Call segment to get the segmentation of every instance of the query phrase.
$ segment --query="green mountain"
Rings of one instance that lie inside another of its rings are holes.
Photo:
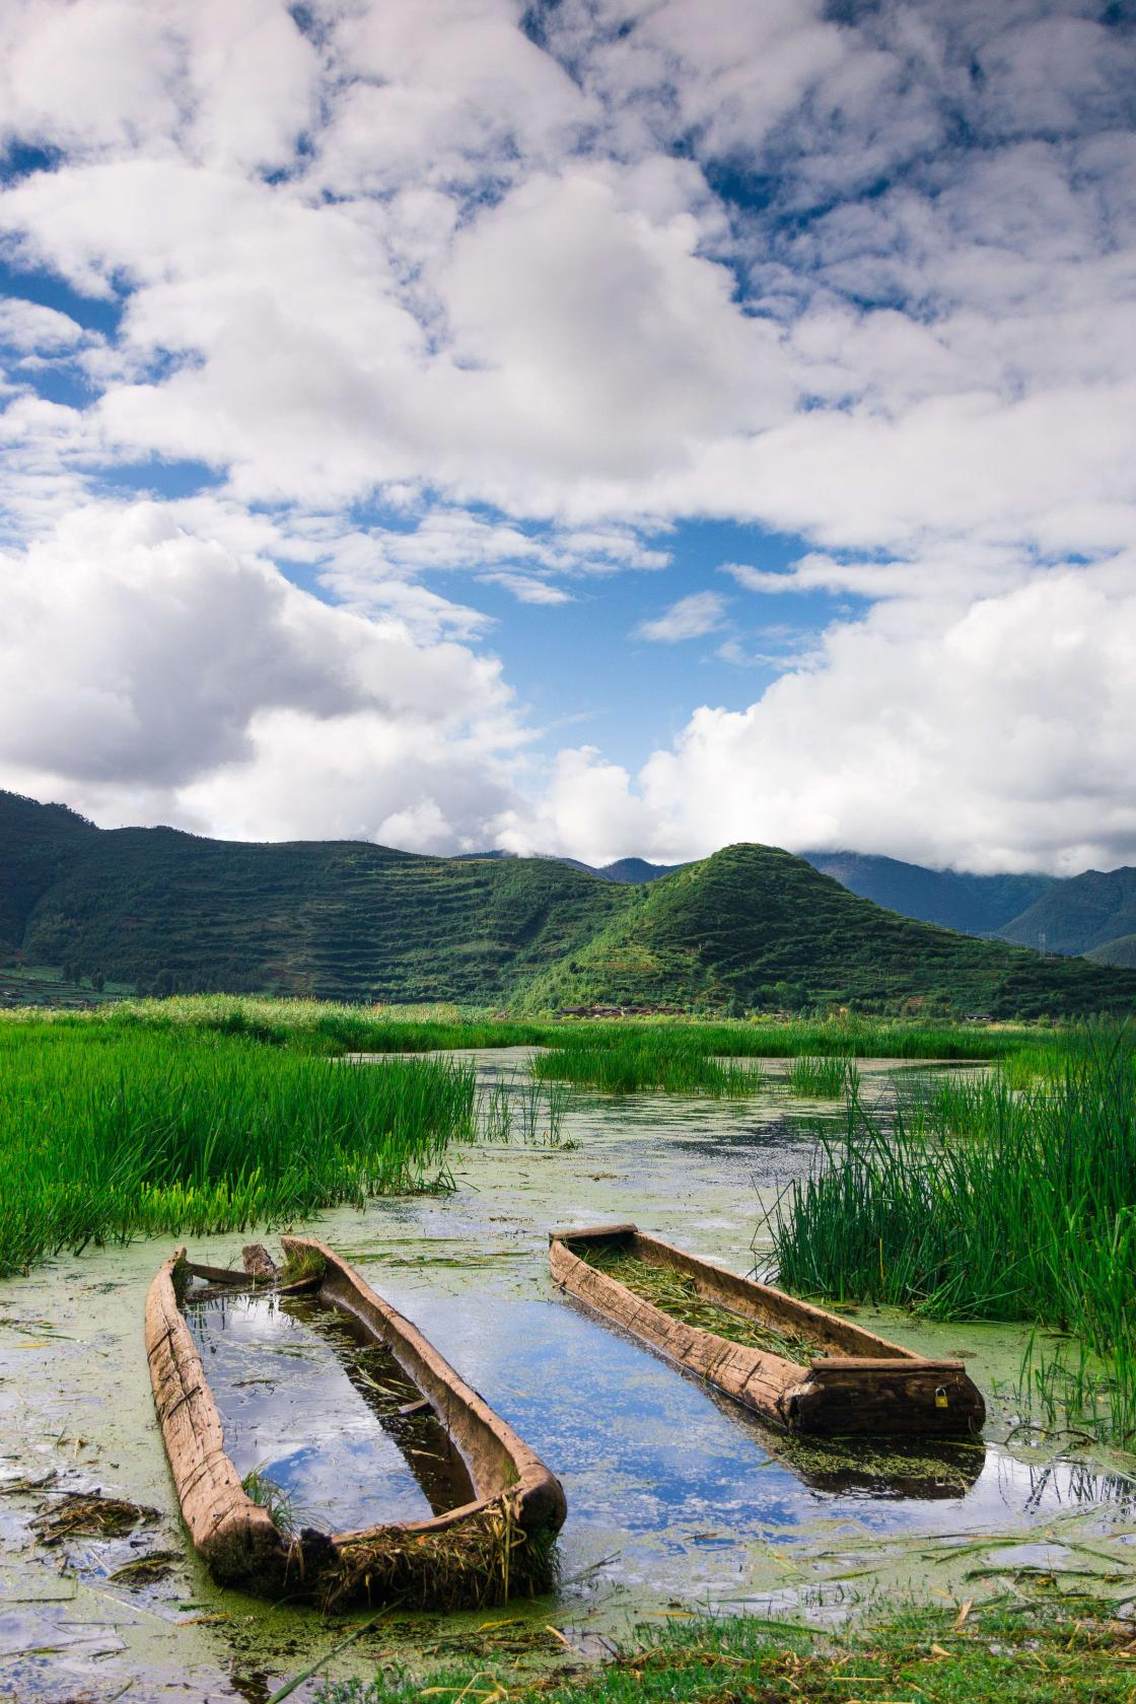
[[[598,1002],[724,1008],[858,1002],[884,1009],[923,1002],[936,1009],[1013,1014],[1130,1010],[1136,1003],[1136,974],[978,941],[883,911],[783,850],[739,845],[646,884],[607,879],[547,858],[432,858],[356,842],[233,843],[209,840],[166,828],[99,830],[68,810],[0,793],[0,945],[27,965],[59,966],[147,990],[274,991],[355,1000],[451,999],[537,1008]]]
[[[95,846],[100,830],[64,805],[46,804],[15,794],[0,792],[0,949],[20,947],[28,919],[42,895],[62,876],[84,849]]]
[[[1084,956],[1093,963],[1127,969],[1136,970],[1136,932],[1108,942],[1101,946],[1089,950]]]
[[[883,856],[844,851],[827,852],[805,851],[798,855],[852,892],[899,914],[977,936],[994,935],[1061,880],[1041,873],[984,875],[928,868]],[[627,857],[597,868],[566,857],[559,861],[611,881],[639,884],[658,880],[685,866],[653,864],[639,857]],[[495,851],[480,855],[498,858],[512,855]]]
[[[849,851],[819,852],[808,851],[799,854],[821,872],[832,877],[854,893],[901,914],[968,934],[983,935],[995,934],[1059,882],[1057,878],[1041,874],[1006,874],[988,875],[932,869],[883,856],[861,854]]]
[[[998,932],[1005,940],[1051,953],[1082,954],[1095,949],[1103,949],[1136,931],[1136,868],[1124,867],[1110,872],[1088,871],[1059,883]]]
[[[629,899],[584,948],[531,983],[520,998],[524,1006],[577,1005],[589,1002],[671,1001],[681,1005],[807,1004],[941,1001],[956,1010],[997,1014],[1132,1009],[1136,980],[1117,971],[1111,984],[1100,983],[1101,970],[1079,960],[1058,964],[1031,953],[964,936],[882,910],[787,852],[762,846],[734,845],[661,881],[631,890]]]
[[[32,964],[69,965],[147,990],[268,990],[333,998],[408,1001],[426,998],[494,1001],[594,933],[621,890],[547,859],[460,860],[423,857],[359,842],[246,843],[213,841],[166,828],[74,831],[73,814],[0,793],[0,914],[9,917],[7,939]],[[38,842],[28,830],[29,808],[43,813]]]
[[[638,884],[652,882],[671,874],[684,866],[678,865],[668,866],[653,864],[639,857],[626,857],[596,869],[595,873],[610,881],[621,883]]]

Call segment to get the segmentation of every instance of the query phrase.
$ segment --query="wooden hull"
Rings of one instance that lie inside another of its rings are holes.
[[[555,1282],[603,1319],[613,1323],[769,1421],[793,1431],[819,1435],[863,1435],[899,1437],[964,1437],[979,1433],[985,1418],[985,1402],[959,1361],[925,1359],[844,1319],[772,1288],[735,1275],[638,1231],[632,1224],[550,1233],[550,1268]],[[583,1253],[605,1249],[623,1251],[692,1280],[698,1296],[753,1321],[808,1337],[824,1354],[806,1365],[728,1339],[682,1321],[635,1294],[613,1276],[589,1264]]]
[[[314,1599],[330,1609],[392,1600],[419,1607],[491,1604],[547,1584],[549,1547],[566,1514],[565,1496],[556,1477],[419,1332],[328,1247],[314,1238],[282,1238],[287,1253],[319,1268],[301,1284],[321,1303],[351,1317],[368,1337],[388,1350],[443,1424],[466,1467],[476,1500],[426,1520],[324,1534],[310,1530],[286,1536],[247,1494],[225,1449],[221,1419],[177,1294],[182,1277],[198,1273],[212,1283],[232,1282],[233,1274],[191,1266],[181,1249],[159,1269],[147,1296],[145,1338],[155,1405],[181,1510],[193,1544],[218,1580],[265,1592]]]

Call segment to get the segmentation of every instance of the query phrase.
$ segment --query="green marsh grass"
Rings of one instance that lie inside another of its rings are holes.
[[[662,1017],[595,1020],[509,1017],[486,1010],[445,1004],[430,1006],[371,1006],[263,996],[201,995],[122,1000],[86,1012],[27,1008],[0,1011],[0,1026],[48,1022],[63,1026],[174,1031],[203,1030],[247,1035],[302,1051],[332,1054],[348,1051],[417,1052],[457,1048],[544,1044],[566,1049],[620,1049],[628,1037],[664,1038],[705,1057],[764,1057],[829,1056],[992,1060],[1048,1047],[1064,1050],[1064,1032],[1027,1027],[992,1027],[911,1020],[886,1021],[849,1015],[817,1020],[760,1018],[727,1021]]]
[[[616,1045],[587,1045],[571,1040],[535,1057],[530,1068],[535,1078],[585,1085],[610,1093],[626,1094],[644,1090],[724,1098],[742,1097],[760,1092],[766,1080],[760,1066],[723,1060],[706,1053],[704,1041],[695,1033],[644,1030],[621,1035]]]
[[[265,1463],[247,1472],[241,1482],[242,1488],[251,1501],[258,1507],[265,1509],[278,1531],[287,1537],[296,1533],[300,1520],[293,1493],[277,1484],[265,1471]]]
[[[426,1675],[386,1663],[373,1680],[324,1681],[314,1704],[414,1704],[426,1698],[447,1704],[708,1704],[848,1704],[869,1699],[885,1704],[1094,1704],[1132,1704],[1131,1624],[1118,1618],[1116,1592],[1102,1569],[1098,1577],[1031,1591],[1028,1574],[985,1602],[983,1590],[970,1588],[964,1603],[876,1605],[873,1615],[836,1628],[743,1615],[679,1616],[653,1628],[647,1622],[604,1664],[571,1663],[560,1675],[536,1664],[556,1646],[557,1630],[533,1621],[528,1668],[516,1653],[524,1648],[516,1620],[485,1621]]]
[[[821,1134],[822,1160],[809,1177],[791,1183],[769,1218],[780,1281],[794,1292],[914,1306],[932,1318],[1038,1322],[1066,1329],[1103,1361],[1111,1388],[1109,1434],[1118,1442],[1136,1441],[1136,1081],[1130,1040],[1097,1033],[1071,1049],[1054,1075],[1037,1077],[1016,1093],[1003,1081],[945,1086],[885,1122],[853,1097],[840,1141]]]
[[[847,1094],[858,1094],[860,1078],[855,1066],[846,1058],[838,1055],[820,1056],[803,1055],[792,1059],[785,1081],[790,1094],[800,1098],[825,1099],[841,1099]]]
[[[276,1049],[242,1035],[190,1028],[174,1036],[160,1029],[54,1024],[0,1024],[0,1275],[11,1274],[60,1249],[168,1232],[201,1235],[265,1222],[284,1223],[336,1202],[362,1205],[372,1195],[427,1186],[438,1179],[449,1141],[473,1134],[476,1090],[473,1067],[442,1060],[395,1060],[361,1068]]]
[[[519,1140],[522,1145],[558,1147],[564,1143],[563,1124],[572,1104],[573,1092],[570,1085],[556,1081],[540,1082],[519,1068],[482,1087],[478,1095],[477,1122],[481,1140],[496,1144],[507,1144]]]

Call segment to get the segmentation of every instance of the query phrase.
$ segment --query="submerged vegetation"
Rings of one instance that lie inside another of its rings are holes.
[[[618,1281],[637,1296],[684,1323],[748,1347],[754,1348],[800,1363],[811,1361],[818,1352],[817,1346],[801,1335],[780,1332],[771,1326],[746,1317],[700,1295],[695,1280],[677,1271],[645,1260],[624,1248],[599,1245],[580,1250],[589,1265]]]
[[[1018,1091],[997,1073],[988,1082],[941,1084],[883,1121],[853,1097],[840,1142],[822,1140],[823,1161],[807,1179],[792,1182],[770,1219],[781,1282],[798,1292],[913,1306],[933,1318],[1033,1321],[1066,1329],[1105,1365],[1096,1381],[1083,1357],[1069,1372],[1098,1417],[1101,1382],[1108,1383],[1108,1430],[1118,1442],[1136,1438],[1136,1206],[1136,1078],[1131,1037],[1099,1033],[1073,1041],[1050,1074],[1033,1077]],[[1035,1360],[1026,1382],[1051,1379]]]
[[[448,1142],[472,1132],[476,1094],[473,1067],[444,1061],[395,1059],[366,1071],[264,1046],[246,1036],[186,1027],[176,1037],[138,1025],[0,1024],[0,1275],[14,1273],[59,1249],[162,1232],[212,1233],[266,1221],[283,1223],[334,1203],[362,1203],[371,1195],[424,1186],[438,1180]]]

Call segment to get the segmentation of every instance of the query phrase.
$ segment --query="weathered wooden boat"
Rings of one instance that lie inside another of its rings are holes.
[[[550,1546],[566,1515],[565,1494],[553,1473],[406,1318],[381,1298],[347,1263],[315,1238],[283,1237],[287,1263],[278,1276],[260,1249],[246,1249],[246,1273],[192,1263],[181,1248],[157,1272],[146,1302],[145,1339],[155,1405],[184,1522],[195,1548],[218,1580],[271,1594],[314,1599],[328,1609],[395,1600],[410,1606],[458,1607],[504,1602],[509,1596],[546,1589],[551,1579]],[[395,1436],[418,1415],[436,1418],[464,1464],[461,1480],[473,1495],[459,1506],[437,1509],[430,1519],[327,1533],[308,1528],[296,1533],[281,1531],[269,1510],[251,1498],[225,1448],[222,1421],[182,1305],[195,1280],[210,1292],[251,1285],[285,1297],[303,1292],[353,1323],[353,1330],[388,1353],[420,1397],[397,1412],[390,1427]]]
[[[962,1438],[979,1432],[986,1416],[983,1398],[959,1361],[924,1358],[839,1316],[763,1284],[740,1277],[638,1230],[633,1224],[556,1231],[550,1234],[550,1267],[555,1282],[605,1321],[613,1323],[769,1421],[800,1434]],[[669,1310],[650,1298],[659,1293],[666,1304],[666,1283],[672,1280],[678,1297]],[[691,1323],[682,1313],[707,1323]]]

